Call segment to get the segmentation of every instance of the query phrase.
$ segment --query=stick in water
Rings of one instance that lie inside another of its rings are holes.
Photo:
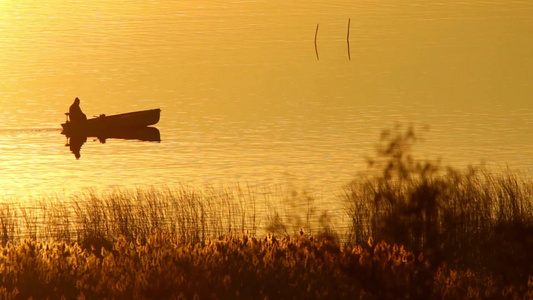
[[[314,45],[315,43],[315,49],[317,60],[319,60],[319,58],[317,46],[317,37],[319,28],[319,24],[317,24],[315,34]]]
[[[350,32],[350,25],[351,19],[350,17],[348,21],[347,36],[347,42],[348,56],[349,60],[351,60],[350,49],[350,44],[349,40]]]

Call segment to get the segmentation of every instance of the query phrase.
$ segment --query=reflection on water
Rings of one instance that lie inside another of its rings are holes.
[[[67,143],[65,146],[69,146],[69,148],[74,155],[76,159],[79,159],[81,156],[81,148],[83,144],[87,141],[87,137],[72,137]]]
[[[271,185],[295,184],[315,190],[325,198],[334,198],[340,187],[365,167],[365,157],[372,155],[381,130],[397,122],[429,125],[431,129],[419,150],[422,158],[442,157],[443,163],[461,166],[482,161],[498,166],[508,165],[533,171],[533,113],[532,90],[533,2],[529,0],[459,1],[378,0],[374,1],[318,0],[271,1],[148,1],[102,0],[52,1],[44,5],[38,0],[0,1],[0,193],[23,195],[45,191],[74,194],[84,187],[106,188],[116,186],[157,185],[230,185],[236,182]],[[164,143],[157,144],[106,137],[106,147],[93,147],[90,143],[98,143],[98,134],[69,141],[76,153],[80,148],[84,158],[74,161],[64,146],[64,137],[59,134],[63,113],[75,97],[83,98],[83,111],[89,116],[143,110],[158,106],[166,113],[157,126],[164,134]]]
[[[78,160],[81,156],[81,148],[86,141],[88,137],[93,137],[98,139],[103,145],[109,139],[137,140],[142,141],[157,142],[161,141],[160,133],[158,129],[154,127],[143,127],[139,128],[109,128],[97,130],[91,130],[62,132],[67,138],[67,142],[65,146],[68,146],[70,150]]]

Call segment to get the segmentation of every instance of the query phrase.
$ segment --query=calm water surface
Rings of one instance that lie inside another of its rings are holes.
[[[239,184],[306,189],[327,203],[339,193],[340,187],[365,167],[365,158],[372,155],[381,130],[399,123],[430,127],[418,151],[419,158],[441,158],[444,164],[456,166],[484,163],[495,169],[510,167],[533,173],[533,34],[533,1],[441,1],[425,2],[409,0],[351,1],[144,1],[49,1],[45,5],[33,0],[13,1],[0,1],[0,194],[20,196],[49,194],[72,195],[87,187],[102,190],[115,187],[195,185],[229,186]],[[65,145],[67,140],[60,132],[60,123],[75,97],[82,99],[82,108],[88,116],[157,108],[163,109],[159,124],[161,143],[111,139],[104,144],[90,137],[83,146],[78,161]],[[318,60],[314,41],[316,24],[320,24],[317,40]],[[346,41],[348,19],[351,18],[349,49]]]

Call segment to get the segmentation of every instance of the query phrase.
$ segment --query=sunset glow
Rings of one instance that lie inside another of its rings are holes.
[[[87,116],[118,113],[159,107],[164,111],[160,124],[164,142],[156,149],[149,145],[142,146],[162,154],[155,161],[155,167],[144,165],[150,185],[162,181],[181,182],[192,177],[195,184],[238,182],[243,180],[285,182],[285,174],[304,174],[311,170],[333,175],[317,185],[349,180],[351,175],[366,164],[361,158],[373,151],[372,142],[386,124],[397,122],[413,122],[432,127],[425,150],[459,165],[482,161],[532,168],[524,160],[533,141],[530,128],[532,60],[526,59],[531,49],[529,6],[519,1],[492,5],[480,3],[412,6],[384,0],[380,5],[364,1],[356,5],[341,2],[325,7],[318,1],[286,3],[280,6],[262,2],[227,3],[223,1],[158,3],[150,1],[109,3],[105,1],[53,1],[43,5],[37,1],[1,1],[0,61],[3,70],[0,82],[0,116],[4,130],[30,130],[1,135],[7,145],[29,138],[21,150],[3,150],[3,168],[12,170],[0,187],[11,192],[33,186],[45,191],[51,183],[55,190],[69,190],[88,185],[137,183],[132,174],[109,181],[98,176],[74,185],[65,180],[75,168],[87,168],[84,172],[101,173],[94,161],[80,161],[78,165],[65,164],[63,155],[70,153],[60,142],[52,146],[31,138],[31,131],[58,128],[74,98],[79,96]],[[348,56],[345,38],[347,18],[351,18],[351,61]],[[87,142],[86,151],[115,151],[110,147]],[[318,22],[320,26],[317,43],[321,61],[316,60],[313,39]],[[322,175],[305,176],[304,186]],[[126,143],[121,151],[137,149],[135,144]],[[34,147],[46,147],[47,160]],[[255,160],[272,163],[261,170]],[[219,142],[206,148],[203,139]],[[25,178],[26,169],[35,175],[19,181],[13,178]],[[194,161],[204,161],[206,165],[196,166]],[[235,157],[244,157],[245,161],[235,162]],[[489,128],[498,121],[498,128]],[[157,179],[162,173],[166,180]]]
[[[59,0],[0,0],[0,299],[416,299],[529,299],[533,293],[533,58],[533,2],[529,0],[434,0],[350,0],[238,1],[216,0],[155,1]]]

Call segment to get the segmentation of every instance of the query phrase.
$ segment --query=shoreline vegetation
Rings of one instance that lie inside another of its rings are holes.
[[[343,299],[533,299],[533,179],[511,170],[497,173],[473,166],[463,171],[441,166],[440,161],[423,161],[413,158],[413,149],[419,139],[412,128],[397,127],[383,132],[375,157],[368,159],[370,171],[357,177],[345,186],[339,200],[348,219],[346,229],[335,226],[334,215],[317,210],[312,195],[297,192],[274,199],[274,192],[236,188],[223,190],[211,189],[198,190],[185,188],[118,190],[103,194],[87,192],[65,202],[55,198],[32,202],[32,207],[11,201],[0,203],[0,299]],[[288,214],[274,206],[263,208],[262,202],[299,201],[300,213]]]

